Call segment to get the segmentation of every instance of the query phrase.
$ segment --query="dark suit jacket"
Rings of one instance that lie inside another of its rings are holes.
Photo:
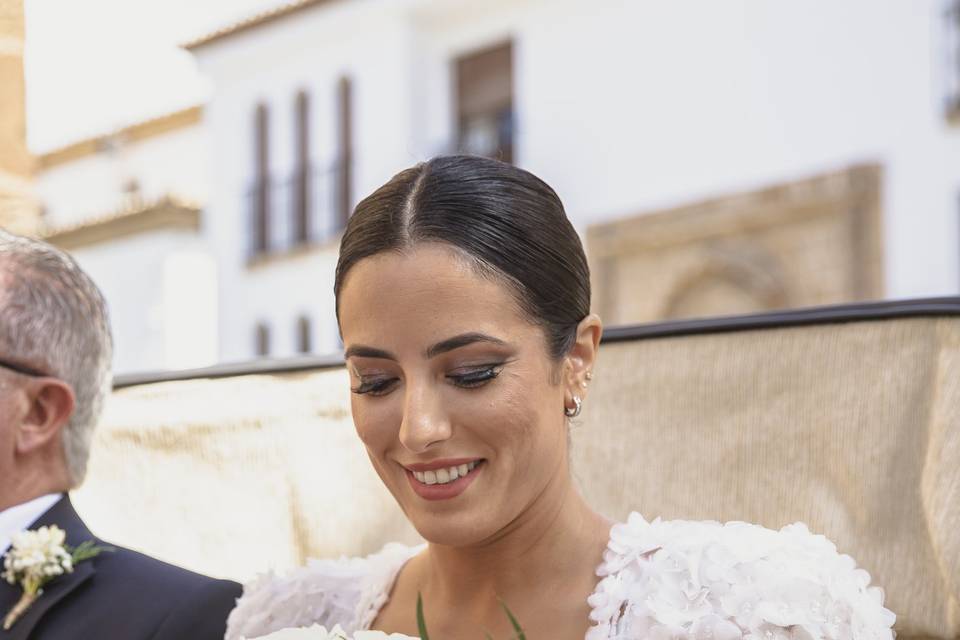
[[[74,547],[87,540],[116,549],[78,564],[73,573],[58,577],[46,586],[43,593],[9,631],[0,630],[0,640],[223,640],[226,617],[242,592],[238,583],[206,577],[162,562],[139,553],[102,542],[93,536],[76,513],[68,497],[63,497],[29,528],[55,524],[66,531],[67,544]],[[22,594],[19,588],[0,580],[0,620],[14,605]]]

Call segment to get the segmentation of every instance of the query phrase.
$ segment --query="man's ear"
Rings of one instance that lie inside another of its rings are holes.
[[[592,372],[597,360],[603,328],[600,318],[595,314],[590,314],[579,323],[575,342],[566,357],[566,377],[565,381],[567,398],[572,404],[572,398],[577,396],[581,401],[585,398],[589,381],[592,377]]]
[[[75,393],[70,385],[56,378],[44,377],[29,381],[27,390],[30,403],[29,409],[20,425],[17,435],[17,453],[28,453],[47,446],[51,441],[59,438],[62,430],[70,420],[76,405]]]

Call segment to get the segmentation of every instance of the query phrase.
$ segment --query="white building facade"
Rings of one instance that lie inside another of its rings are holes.
[[[208,153],[209,143],[199,106],[145,121],[102,136],[84,140],[39,156],[34,188],[43,206],[43,237],[71,252],[102,289],[109,305],[115,341],[115,370],[123,372],[202,367],[218,362],[216,269],[204,230],[201,206],[207,199],[210,182]]]
[[[332,288],[339,232],[351,205],[404,168],[433,155],[458,149],[499,154],[542,177],[558,191],[578,231],[600,222],[868,162],[882,165],[885,296],[895,298],[956,294],[960,285],[960,126],[956,113],[960,80],[960,10],[954,0],[818,0],[773,5],[766,0],[633,0],[300,0],[187,44],[214,90],[194,130],[171,130],[153,156],[158,165],[143,168],[142,189],[155,194],[190,195],[202,204],[202,224],[186,238],[167,235],[161,254],[191,265],[205,252],[211,259],[201,286],[181,299],[213,299],[199,334],[214,345],[193,363],[336,351],[339,347]],[[108,207],[91,192],[81,208],[71,194],[86,168],[64,165],[72,179],[47,171],[39,179],[51,219],[74,221],[74,214]],[[98,252],[78,253],[103,283],[111,282],[127,252],[147,256],[149,250],[107,242]],[[172,366],[188,360],[169,353],[200,353],[181,338],[159,348],[169,356],[129,355],[128,370]],[[178,316],[175,280],[164,280],[153,271],[152,289],[168,292],[156,316],[161,328]],[[125,304],[125,288],[141,287],[124,277],[105,287],[115,309]],[[143,303],[114,313],[118,325],[144,323]],[[120,349],[145,340],[138,332],[118,327]],[[190,267],[164,267],[160,272],[190,273]]]

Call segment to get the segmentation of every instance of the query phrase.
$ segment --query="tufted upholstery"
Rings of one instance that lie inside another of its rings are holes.
[[[583,414],[572,427],[574,472],[589,501],[616,520],[634,508],[651,517],[753,521],[774,528],[800,519],[835,541],[841,551],[851,554],[887,590],[887,606],[899,614],[900,637],[958,638],[960,630],[960,299],[933,302],[793,312],[776,316],[680,323],[609,332]],[[342,367],[307,367],[217,378],[154,382],[117,389],[97,435],[88,482],[74,495],[78,508],[97,534],[200,571],[243,580],[267,568],[286,569],[311,556],[368,554],[392,539],[411,543],[418,539],[373,472],[351,426],[346,375]]]

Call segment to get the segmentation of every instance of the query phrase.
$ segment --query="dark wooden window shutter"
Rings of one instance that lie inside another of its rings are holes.
[[[455,61],[458,139],[457,146],[462,152],[498,158],[506,162],[512,162],[514,154],[513,109],[513,49],[511,41],[460,57]]]
[[[305,315],[298,317],[297,326],[297,349],[299,353],[310,353],[312,350],[312,328],[310,318]]]
[[[294,209],[293,214],[294,244],[302,244],[310,241],[311,182],[312,172],[310,164],[310,102],[309,95],[306,91],[302,90],[297,93],[295,106],[296,150],[294,184]]]
[[[352,193],[353,132],[352,113],[353,108],[352,83],[349,78],[344,77],[339,80],[337,91],[338,139],[338,159],[336,171],[336,211],[339,228],[343,228],[351,213]]]
[[[254,253],[266,253],[270,247],[270,187],[269,164],[269,114],[267,105],[262,103],[256,107],[254,121],[255,169],[255,177],[252,196],[253,202],[252,230],[254,239],[253,246]]]
[[[265,357],[270,355],[270,327],[265,323],[257,323],[255,330],[255,354],[260,357]]]

